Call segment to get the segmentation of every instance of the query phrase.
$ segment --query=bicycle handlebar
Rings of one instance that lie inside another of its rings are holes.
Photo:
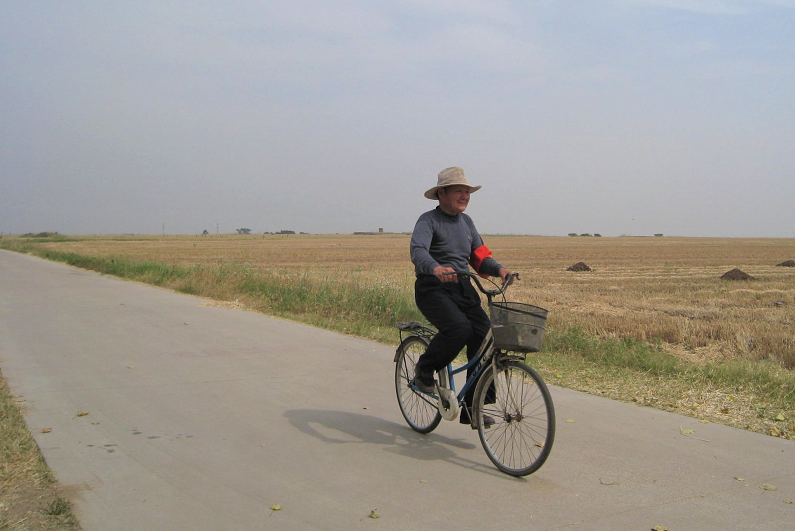
[[[445,273],[448,275],[457,275],[469,277],[474,280],[479,290],[486,295],[490,297],[503,294],[511,283],[514,278],[520,281],[519,273],[511,273],[501,288],[492,290],[484,289],[477,275],[467,271],[454,271]]]

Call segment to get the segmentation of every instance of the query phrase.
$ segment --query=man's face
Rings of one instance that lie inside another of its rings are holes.
[[[437,195],[439,199],[441,209],[446,213],[452,215],[456,215],[464,212],[468,204],[470,197],[470,190],[468,186],[462,185],[456,185],[443,188],[438,190]]]

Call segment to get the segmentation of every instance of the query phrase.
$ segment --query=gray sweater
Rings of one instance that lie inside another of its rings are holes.
[[[454,270],[469,271],[469,261],[473,251],[483,245],[483,241],[470,217],[463,213],[453,216],[447,214],[438,207],[421,215],[416,223],[412,236],[410,247],[411,259],[415,266],[416,275],[433,275],[433,269],[439,265],[452,267]],[[492,276],[499,276],[500,264],[492,258],[485,258],[479,272]]]

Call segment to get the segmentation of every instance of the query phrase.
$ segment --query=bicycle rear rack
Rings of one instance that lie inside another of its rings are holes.
[[[408,335],[416,335],[430,340],[436,333],[436,331],[416,321],[412,321],[410,322],[401,322],[396,325],[399,331],[401,342],[404,340],[404,333]]]

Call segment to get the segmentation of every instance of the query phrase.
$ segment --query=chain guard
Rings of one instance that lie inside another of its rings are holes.
[[[438,409],[440,413],[445,420],[451,421],[457,418],[459,411],[459,407],[456,394],[450,389],[441,388],[437,390],[439,398],[437,400]]]

